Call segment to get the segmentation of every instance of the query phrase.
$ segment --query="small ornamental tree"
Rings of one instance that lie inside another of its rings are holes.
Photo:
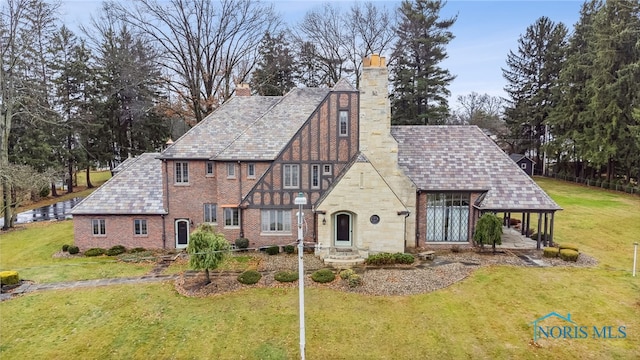
[[[223,235],[215,232],[214,226],[206,224],[201,224],[190,236],[189,243],[186,251],[190,254],[189,266],[195,270],[205,270],[206,284],[211,283],[209,271],[217,268],[224,260],[230,249],[230,245]]]
[[[495,253],[495,248],[496,244],[501,245],[502,225],[502,221],[495,215],[490,213],[486,213],[481,216],[476,225],[476,229],[474,235],[474,240],[481,245],[482,248],[484,248],[484,244],[492,244],[493,253]]]

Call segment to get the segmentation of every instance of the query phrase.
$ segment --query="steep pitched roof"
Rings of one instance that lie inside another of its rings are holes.
[[[329,93],[330,89],[314,88],[304,88],[302,89],[294,89],[288,93],[247,127],[243,129],[238,129],[237,136],[221,151],[213,155],[211,159],[230,160],[274,160],[282,150],[301,127],[315,111]]]
[[[128,165],[99,188],[80,202],[72,209],[71,215],[94,214],[166,214],[163,204],[161,160],[156,159],[160,153],[146,153],[126,161]]]
[[[303,124],[313,113],[328,94],[331,89],[305,88],[303,89],[294,89],[284,96],[252,96],[232,98],[177,140],[161,154],[160,158],[185,159],[238,160],[274,160]]]
[[[562,209],[488,137],[477,126],[392,126],[391,131],[399,146],[399,163],[404,172],[421,190],[436,191],[471,191],[486,192],[476,206],[483,210],[533,210],[548,211]]]
[[[225,149],[238,135],[242,131],[253,123],[279,101],[283,97],[277,96],[272,97],[252,96],[245,97],[233,97],[209,115],[172,144],[161,154],[160,158],[181,159],[209,159]]]

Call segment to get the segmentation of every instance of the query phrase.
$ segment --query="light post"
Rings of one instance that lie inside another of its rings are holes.
[[[300,339],[300,349],[301,359],[305,360],[305,334],[304,311],[304,275],[303,254],[304,250],[303,237],[303,205],[307,205],[307,200],[303,193],[299,192],[298,196],[294,199],[294,204],[298,205],[298,211],[297,215],[298,223],[298,262],[299,284],[299,295]]]

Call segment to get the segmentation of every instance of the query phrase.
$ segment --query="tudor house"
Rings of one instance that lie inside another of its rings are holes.
[[[538,214],[538,232],[552,236],[554,212],[561,209],[497,145],[475,126],[391,126],[388,93],[388,74],[384,58],[374,55],[364,60],[360,91],[341,79],[333,88],[297,88],[282,96],[234,96],[161,153],[148,153],[126,161],[119,167],[115,176],[72,209],[76,244],[82,249],[119,245],[150,248],[183,248],[188,245],[190,232],[201,223],[211,223],[232,242],[239,237],[249,238],[251,247],[292,244],[297,240],[296,196],[301,192],[308,200],[304,210],[304,241],[315,245],[317,255],[325,256],[334,248],[350,248],[365,252],[403,252],[408,249],[471,244],[475,222],[483,212],[522,214],[523,228],[530,225],[530,214]]]

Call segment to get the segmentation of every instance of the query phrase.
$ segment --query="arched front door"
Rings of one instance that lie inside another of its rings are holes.
[[[352,246],[352,234],[353,230],[352,223],[352,216],[350,213],[342,212],[336,214],[334,223],[335,225],[334,234],[335,232],[335,247],[348,247]]]
[[[186,248],[188,244],[189,236],[189,228],[190,224],[188,219],[179,219],[175,221],[175,228],[176,248]]]

